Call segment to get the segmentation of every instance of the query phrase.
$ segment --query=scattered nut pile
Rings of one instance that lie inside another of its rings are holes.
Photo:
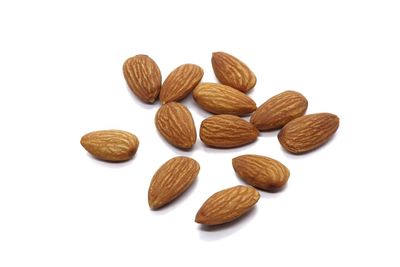
[[[287,151],[294,154],[306,153],[319,147],[328,141],[338,128],[340,119],[334,114],[324,113],[305,115],[308,105],[307,99],[300,93],[293,91],[286,91],[272,97],[257,108],[256,104],[246,93],[256,85],[256,77],[247,65],[233,56],[223,52],[217,52],[212,55],[212,66],[215,74],[220,83],[200,83],[204,73],[201,67],[193,64],[184,64],[172,71],[162,84],[161,71],[153,59],[146,55],[137,55],[126,60],[123,66],[123,72],[128,85],[134,94],[145,103],[153,103],[159,98],[162,104],[155,116],[155,124],[161,135],[172,145],[185,150],[189,149],[195,144],[197,137],[196,127],[189,109],[179,102],[191,93],[197,104],[206,111],[215,114],[202,121],[200,128],[200,139],[207,146],[218,148],[232,148],[242,146],[253,142],[258,138],[259,132],[280,129],[278,140]],[[262,155],[243,155],[233,159],[232,164],[235,171],[249,186],[240,185],[217,192],[205,201],[197,213],[194,221],[207,225],[217,225],[232,221],[249,211],[256,203],[261,196],[255,188],[271,192],[278,190],[286,184],[290,175],[289,169],[277,160]],[[148,202],[151,209],[158,209],[176,199],[192,185],[200,170],[200,164],[190,157],[178,156],[167,161],[158,169],[151,180],[148,192]],[[129,132],[118,130],[105,130],[88,133],[81,138],[81,145],[97,159],[113,162],[125,161],[131,159],[138,149],[139,141],[137,137]],[[249,122],[239,117],[252,114]]]

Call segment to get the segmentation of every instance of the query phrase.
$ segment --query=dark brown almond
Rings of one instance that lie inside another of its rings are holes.
[[[186,97],[198,84],[201,80],[204,73],[201,67],[193,64],[185,64],[180,66],[171,72],[164,82],[161,89],[160,94],[160,99],[163,104],[168,102],[179,101]]]
[[[193,97],[198,104],[205,110],[215,114],[227,114],[243,116],[256,110],[256,104],[250,97],[238,90],[226,85],[214,83],[202,83],[195,88],[193,92]]]
[[[243,186],[241,185],[233,187],[218,192],[209,197],[199,210],[196,216],[195,221],[198,223],[208,225],[217,225],[229,222],[234,220],[245,214],[247,212],[256,204],[260,197],[260,195],[257,190],[250,186]]]
[[[254,87],[256,83],[256,77],[249,67],[241,61],[235,57],[229,54],[222,52],[214,52],[212,55],[212,66],[215,74],[217,78],[221,83],[229,86],[239,90],[245,93]]]
[[[328,113],[318,113],[304,116],[293,120],[286,124],[279,133],[278,136],[279,141],[284,148],[288,151],[295,154],[299,154],[307,152],[319,147],[328,141],[331,136],[335,133],[339,126],[339,119],[336,115]]]
[[[148,192],[148,201],[150,208],[157,209],[171,202],[182,194],[192,185],[200,170],[200,166],[197,161],[188,157],[183,157],[181,156],[170,159],[159,168],[153,177]]]
[[[139,142],[138,138],[134,135],[128,132],[119,130],[102,130],[88,133],[82,137],[80,142],[83,147],[91,154],[95,157],[102,160],[116,162],[125,161],[131,159],[136,152],[139,146]]]
[[[161,84],[162,80],[160,71],[157,65],[153,59],[146,55],[137,55],[126,60],[123,65],[123,70],[124,76],[130,88],[134,94],[144,102],[149,103],[153,103],[157,99],[161,89]]]
[[[235,171],[244,181],[253,186],[260,189],[273,192],[283,187],[286,183],[290,175],[289,169],[284,165],[278,161],[268,157],[257,155],[243,155],[233,159],[232,164]]]
[[[256,140],[259,133],[257,129],[250,123],[244,120],[237,116],[231,115],[213,115],[206,119],[201,123],[200,132],[200,137],[203,142],[207,145],[212,147],[223,148],[231,148],[241,146],[252,142]]]
[[[194,122],[191,114],[187,107],[182,104],[175,102],[171,102],[161,106],[156,114],[155,121],[156,126],[158,130],[165,139],[170,143],[175,146],[180,148],[187,149],[191,148],[196,141],[197,136]]]
[[[308,102],[306,98],[301,94],[297,92],[293,91],[286,91],[274,96],[261,105],[252,115],[250,121],[255,127],[261,131],[266,131],[278,129],[282,128],[286,124],[290,121],[301,116],[305,114],[308,106]]]

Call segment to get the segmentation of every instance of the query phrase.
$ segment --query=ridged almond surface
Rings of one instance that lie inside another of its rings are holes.
[[[200,132],[200,137],[203,143],[207,145],[212,147],[223,148],[231,148],[241,146],[252,142],[256,140],[259,133],[257,129],[250,123],[244,120],[237,116],[231,115],[213,115],[206,119],[201,123]]]
[[[95,157],[102,160],[115,162],[124,161],[131,159],[136,152],[139,146],[139,142],[138,138],[134,135],[128,132],[119,130],[102,130],[88,133],[82,137],[80,142],[83,147],[91,154]]]
[[[231,55],[224,52],[214,52],[212,55],[212,66],[215,74],[217,78],[221,83],[229,86],[239,90],[245,93],[254,87],[256,83],[256,77],[247,65],[235,57]]]
[[[148,192],[148,201],[150,208],[157,209],[165,205],[178,197],[189,188],[194,181],[198,174],[200,169],[198,162],[188,157],[183,157],[181,156],[170,159],[159,168],[153,177]]]
[[[160,99],[163,104],[168,102],[179,101],[186,97],[198,84],[201,80],[204,73],[202,68],[196,65],[192,64],[185,64],[180,66],[171,72],[164,82],[161,88],[160,95]]]
[[[198,104],[205,110],[215,114],[227,114],[243,116],[256,110],[256,104],[250,97],[243,93],[229,86],[221,84],[213,83],[202,83],[195,88],[193,92],[193,97]]]
[[[156,114],[155,121],[156,126],[158,130],[165,139],[170,143],[175,146],[180,148],[187,149],[191,148],[196,141],[197,136],[194,122],[191,114],[187,107],[182,104],[175,102],[171,102],[161,106]]]
[[[278,161],[268,157],[257,155],[243,155],[233,159],[232,164],[235,171],[243,180],[254,187],[268,191],[275,191],[285,185],[290,175],[289,169],[284,165]]]
[[[260,195],[257,190],[250,186],[244,186],[240,185],[223,190],[216,193],[206,200],[206,201],[199,210],[196,216],[195,221],[198,223],[208,225],[216,225],[226,223],[234,220],[241,216],[247,212],[256,204],[260,197]]]
[[[339,126],[339,119],[336,115],[328,113],[318,113],[316,114],[312,114],[297,118],[291,121],[282,128],[278,135],[279,143],[288,151],[295,154],[299,154],[307,152],[319,147],[328,141],[331,136],[335,133]]]
[[[161,73],[157,65],[153,59],[146,55],[136,55],[136,56],[129,58],[124,62],[123,66],[123,70],[124,76],[130,88],[135,95],[143,101],[147,103],[154,103],[160,93],[162,80]]]
[[[272,130],[281,128],[290,121],[301,116],[305,114],[308,106],[308,102],[306,98],[301,94],[297,92],[293,91],[286,91],[274,96],[261,105],[252,115],[250,121],[258,130],[265,131]]]

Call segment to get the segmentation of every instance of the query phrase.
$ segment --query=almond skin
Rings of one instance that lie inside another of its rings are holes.
[[[156,99],[157,99],[161,89],[161,82],[162,80],[161,73],[157,65],[153,59],[146,55],[136,55],[136,56],[129,58],[124,62],[123,66],[123,70],[124,76],[130,88],[135,95],[145,103],[154,103]]]
[[[218,225],[232,221],[243,215],[247,212],[256,204],[260,197],[260,195],[257,190],[250,186],[243,186],[241,185],[233,187],[218,192],[209,197],[199,210],[195,218],[195,222],[207,225]]]
[[[176,157],[169,160],[160,167],[154,175],[151,182],[148,192],[148,201],[150,208],[157,209],[169,203],[178,197],[188,189],[193,183],[199,172],[200,168],[198,162],[188,157],[181,157]]]
[[[185,64],[180,66],[171,72],[164,82],[161,89],[160,94],[160,99],[163,104],[175,101],[179,101],[186,97],[198,84],[201,80],[204,73],[202,68],[196,65],[192,64]]]
[[[256,77],[249,67],[241,61],[235,57],[229,54],[222,52],[214,52],[212,55],[212,66],[215,74],[217,78],[221,83],[229,86],[239,90],[245,93],[254,87],[256,83]]]
[[[139,142],[138,138],[134,135],[128,132],[119,130],[102,130],[88,133],[82,137],[80,142],[83,147],[91,154],[98,159],[107,161],[116,162],[125,161],[131,159],[136,152],[139,146]]]
[[[243,116],[256,110],[256,104],[250,97],[243,93],[229,86],[221,84],[213,83],[202,83],[195,88],[193,92],[193,97],[196,102],[205,110],[215,114],[227,114]]]
[[[177,147],[185,149],[188,149],[192,147],[196,141],[197,136],[194,122],[191,114],[187,107],[182,104],[175,102],[171,102],[161,106],[156,114],[155,121],[156,126],[158,130],[161,134],[168,142]]]
[[[294,119],[304,115],[306,111],[308,106],[308,102],[306,98],[301,94],[297,92],[293,91],[286,91],[274,96],[261,105],[251,116],[250,121],[255,127],[261,131],[266,131],[278,129],[282,128],[286,124],[290,121]]]
[[[244,181],[253,186],[260,189],[273,192],[283,187],[286,183],[290,175],[289,169],[284,165],[278,161],[264,156],[256,155],[243,155],[233,159],[232,164],[235,171]]]
[[[328,113],[318,113],[304,116],[293,120],[286,124],[279,133],[278,136],[279,141],[284,148],[288,151],[295,154],[299,154],[311,151],[319,147],[328,141],[331,136],[335,133],[339,126],[339,119],[336,115]]]
[[[200,132],[200,137],[203,143],[207,145],[212,147],[223,148],[229,148],[238,147],[252,142],[256,140],[258,136],[259,132],[253,125],[237,116],[231,115],[213,115],[206,119],[201,123]]]

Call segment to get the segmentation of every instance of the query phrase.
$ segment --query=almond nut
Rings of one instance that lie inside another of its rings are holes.
[[[218,192],[209,197],[199,210],[195,218],[195,222],[207,225],[216,225],[226,223],[234,220],[245,214],[247,212],[256,204],[260,197],[260,195],[257,190],[250,186],[244,186],[241,185],[233,187]]]
[[[256,110],[256,104],[250,97],[238,90],[226,85],[214,83],[202,83],[195,88],[193,92],[193,97],[198,104],[205,110],[215,114],[227,114],[243,116]]]
[[[251,116],[250,121],[255,127],[261,131],[266,131],[278,129],[282,128],[286,124],[290,121],[294,119],[304,115],[306,111],[308,106],[308,102],[306,98],[301,94],[297,92],[293,91],[286,91],[274,96],[261,105]]]
[[[231,148],[241,146],[252,142],[256,140],[259,133],[257,129],[250,123],[244,120],[237,116],[231,115],[213,115],[206,119],[201,123],[200,132],[200,137],[203,143],[207,145],[212,147],[223,148]]]
[[[300,117],[291,121],[282,128],[278,135],[279,143],[288,151],[295,154],[301,154],[310,151],[319,147],[328,141],[331,136],[335,133],[339,126],[339,119],[336,115],[328,113],[318,113],[316,114],[312,114]]]
[[[149,103],[154,103],[156,99],[157,99],[161,89],[161,74],[159,69],[157,65],[153,59],[146,55],[137,55],[126,60],[123,65],[123,70],[124,76],[130,88],[134,94],[144,102]]]

